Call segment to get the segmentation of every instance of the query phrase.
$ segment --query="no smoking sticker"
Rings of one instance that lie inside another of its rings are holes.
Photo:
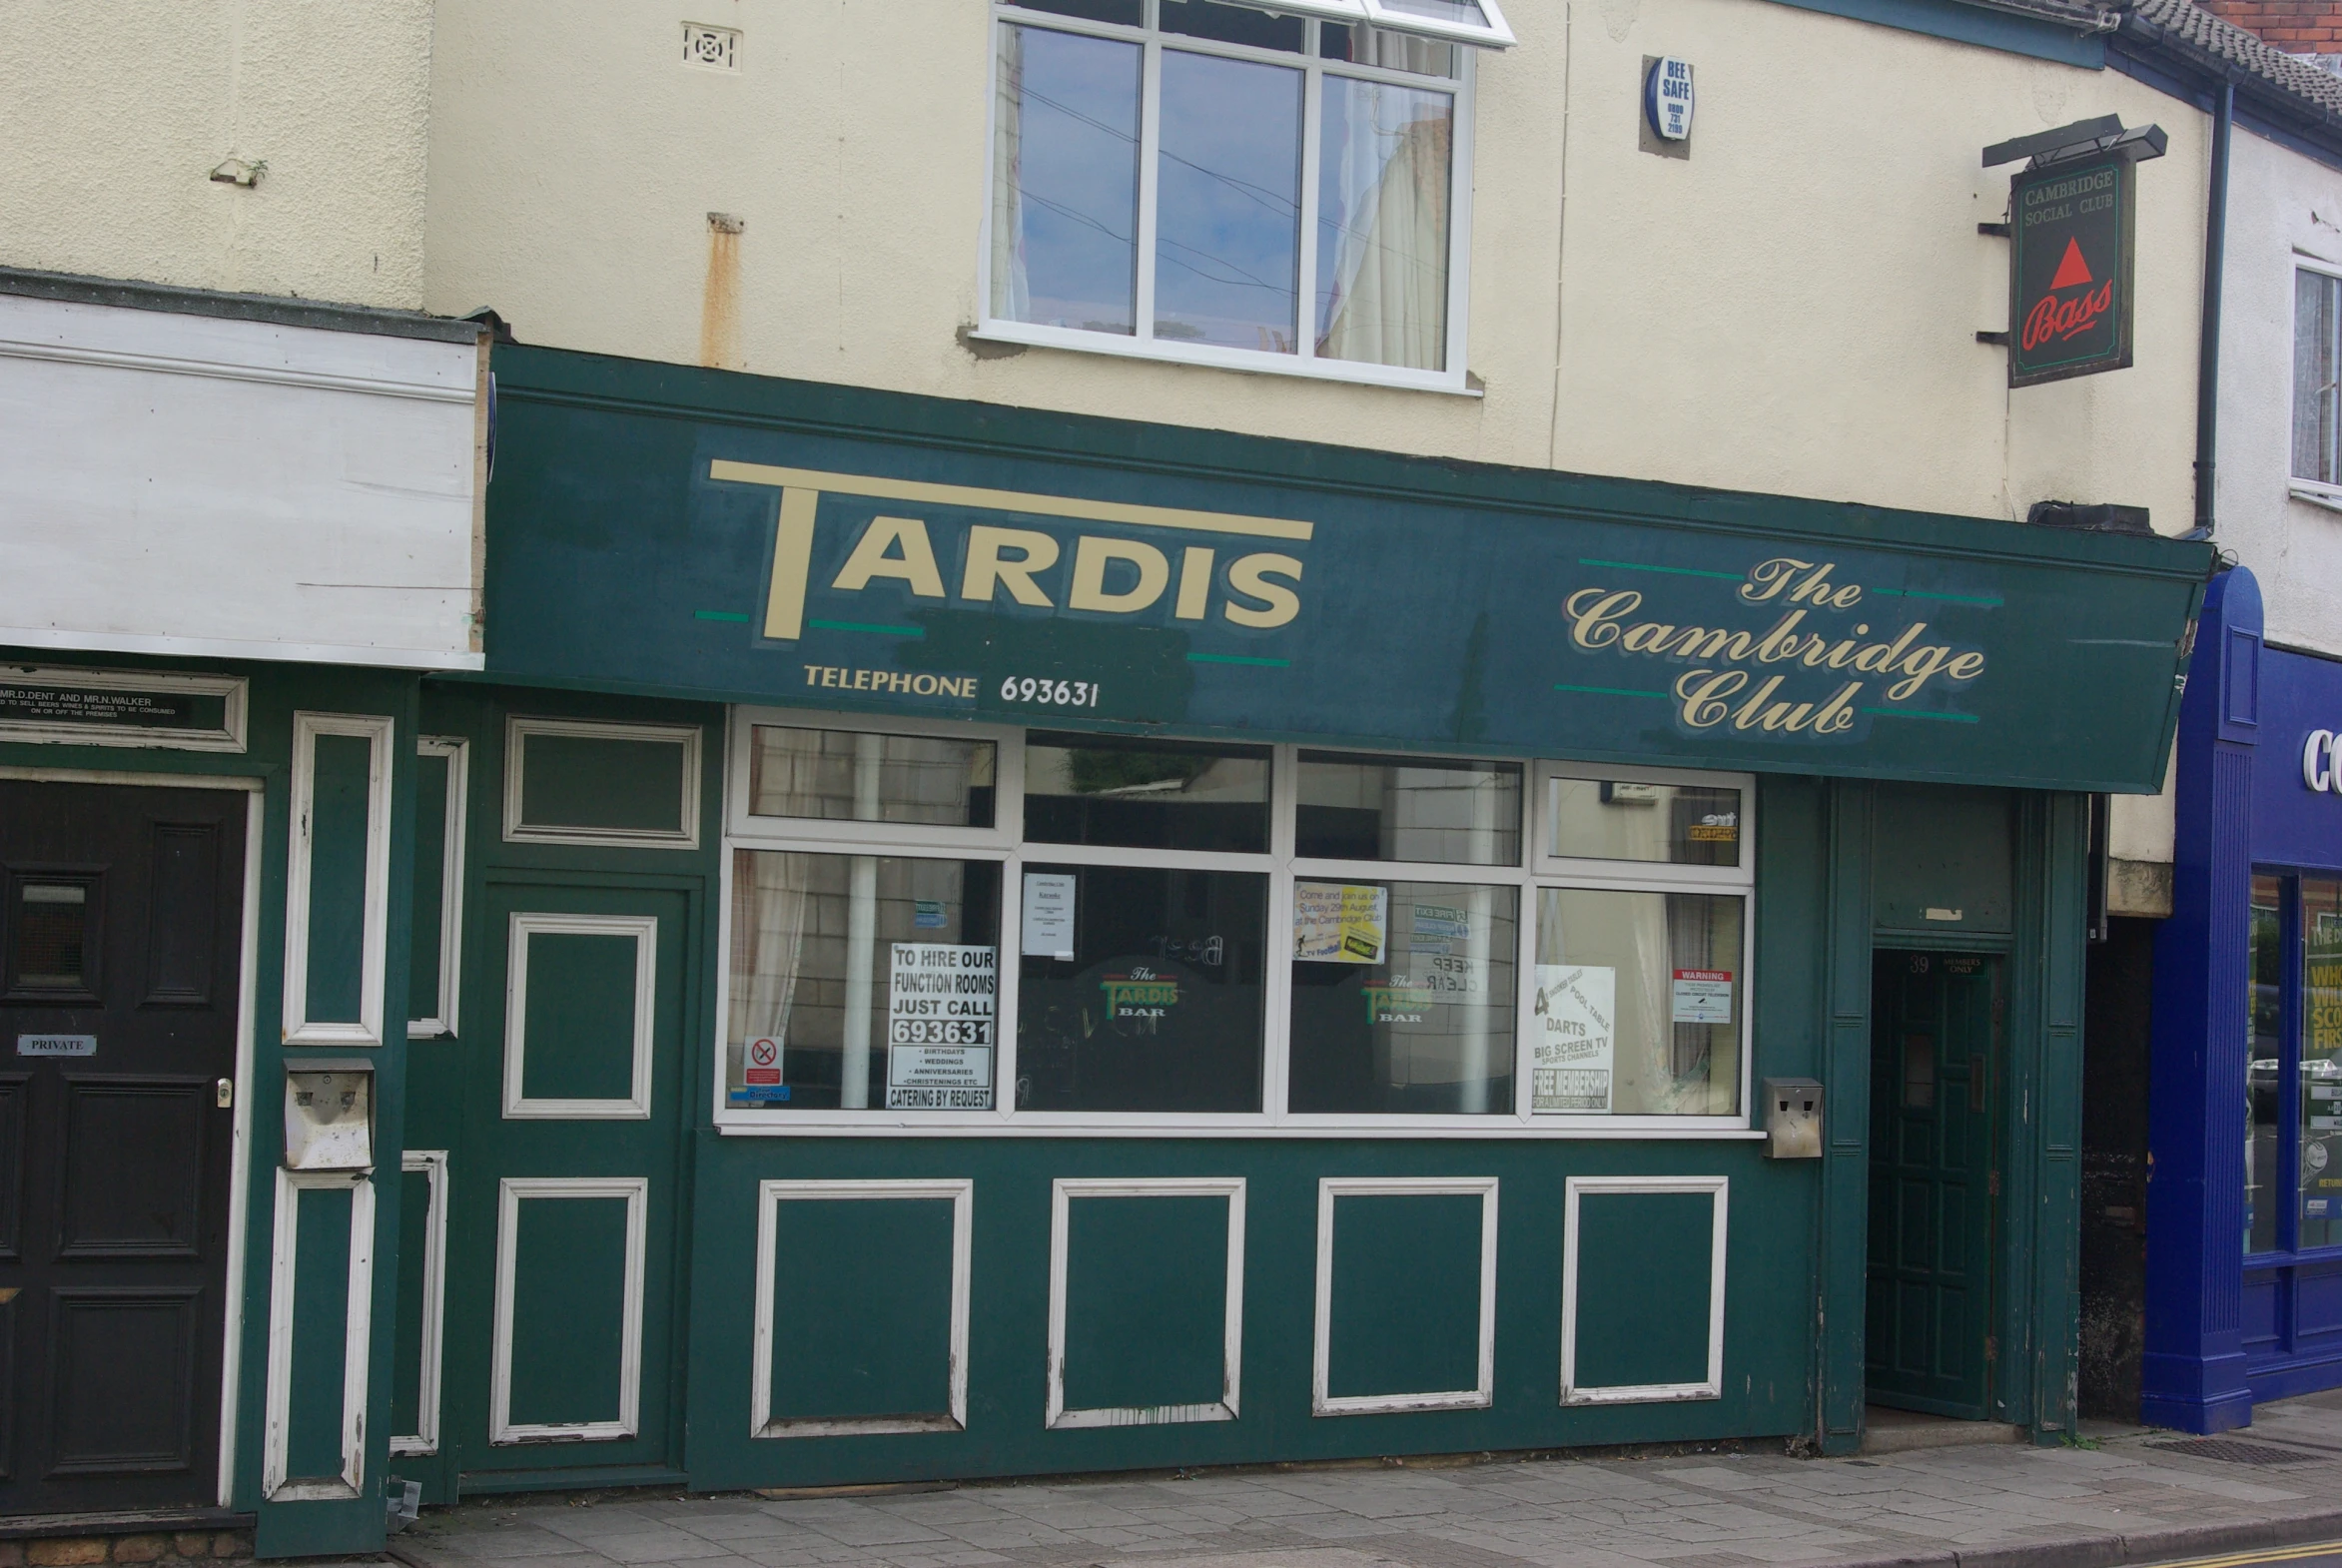
[[[746,1052],[747,1064],[743,1081],[750,1085],[779,1085],[782,1075],[779,1067],[780,1041],[769,1037],[763,1037],[749,1041]]]

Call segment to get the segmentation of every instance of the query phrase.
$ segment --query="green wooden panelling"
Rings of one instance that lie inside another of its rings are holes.
[[[774,1313],[771,1407],[775,1419],[937,1415],[949,1411],[953,1205],[948,1199],[790,1199],[779,1202],[775,1228]]]
[[[438,985],[441,956],[441,916],[447,891],[443,887],[447,816],[447,776],[453,760],[445,755],[419,755],[415,760],[412,930],[406,1015],[410,1020],[435,1018],[439,1006]]]
[[[523,738],[522,822],[529,827],[678,831],[684,749],[679,743],[536,733]]]
[[[354,1193],[349,1187],[298,1189],[293,1195],[298,1214],[287,1467],[291,1479],[336,1478],[343,1472],[344,1394],[349,1320],[348,1301]]]
[[[517,1425],[571,1424],[618,1419],[620,1412],[627,1221],[627,1201],[614,1197],[523,1197],[517,1205],[510,1350],[510,1418]]]
[[[422,1172],[402,1172],[398,1178],[400,1223],[391,1364],[390,1417],[393,1436],[418,1432],[422,1342],[426,1308],[424,1272],[428,1246],[429,1177]]]
[[[307,1005],[310,1022],[357,1022],[361,1019],[368,822],[372,741],[365,737],[327,734],[316,737],[307,972]]]
[[[1876,805],[1873,920],[1880,929],[1929,932],[1934,935],[2005,934],[2011,930],[2013,888],[2012,795],[2007,791],[1902,784],[1880,785]]]
[[[1478,1381],[1482,1202],[1476,1194],[1343,1195],[1335,1201],[1330,1302],[1328,1392],[1335,1397],[1471,1389]]]
[[[636,941],[632,937],[538,932],[528,935],[523,1096],[534,1099],[627,1099],[631,1093],[636,977]]]
[[[1818,1222],[1816,1329],[1819,1382],[1816,1441],[1826,1454],[1850,1453],[1860,1447],[1866,1403],[1864,1365],[1869,1185],[1868,1152],[1872,965],[1871,902],[1874,787],[1864,782],[1836,781],[1828,786],[1826,881],[1820,891],[1824,910],[1818,935],[1826,964],[1827,1041],[1820,1075],[1825,1085],[1823,1192]]]
[[[1714,1198],[1708,1193],[1587,1193],[1579,1200],[1575,1383],[1582,1388],[1704,1382],[1707,1376]]]
[[[1077,1197],[1069,1204],[1065,1394],[1068,1409],[1213,1403],[1223,1394],[1227,1199],[1191,1196]]]

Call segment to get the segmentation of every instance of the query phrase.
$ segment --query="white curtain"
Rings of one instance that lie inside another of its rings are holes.
[[[1333,246],[1330,287],[1322,304],[1317,353],[1329,358],[1420,369],[1438,369],[1445,359],[1453,111],[1451,97],[1410,88],[1330,77],[1326,78],[1328,144],[1322,151],[1320,247]]]
[[[737,1056],[746,1041],[767,1036],[787,1046],[790,1020],[803,968],[805,942],[812,901],[809,888],[810,856],[791,853],[740,851],[735,864],[730,981],[730,1067],[738,1072]]]

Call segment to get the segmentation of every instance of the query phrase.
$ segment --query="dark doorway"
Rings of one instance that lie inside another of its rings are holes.
[[[246,808],[243,792],[0,781],[0,1513],[128,1511],[212,1506],[216,1501]]]
[[[1986,1419],[1995,1367],[1993,1242],[1999,1203],[1999,1097],[2005,1054],[2000,1048],[2002,963],[1996,956],[1896,951],[1877,954],[1874,973],[1870,1214],[1866,1371],[1871,1402],[1966,1419]]]

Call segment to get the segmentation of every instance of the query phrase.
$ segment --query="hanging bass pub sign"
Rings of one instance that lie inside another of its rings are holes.
[[[2109,117],[1985,150],[1986,165],[2031,153],[2031,163],[2012,178],[2006,232],[2011,243],[2007,381],[2011,388],[2128,368],[2133,362],[2134,165],[2162,151],[2163,133],[2151,126],[2124,132],[2118,120]]]

